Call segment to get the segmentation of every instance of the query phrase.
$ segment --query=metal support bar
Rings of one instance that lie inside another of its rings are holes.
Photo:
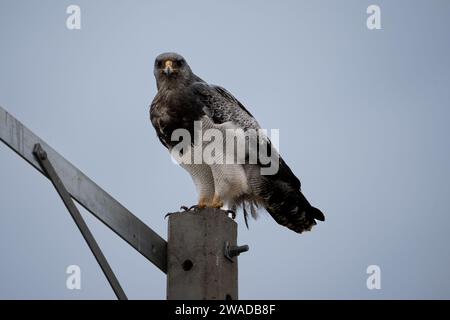
[[[33,152],[43,169],[54,186],[83,236],[105,275],[113,290],[119,300],[127,300],[127,297],[119,283],[106,258],[97,243],[74,203],[71,197],[52,165],[47,156],[47,154],[38,142],[35,146]]]
[[[0,139],[14,151],[39,171],[43,173],[41,166],[33,154],[34,145],[38,143],[45,149],[47,156],[68,192],[77,202],[90,212],[155,265],[163,272],[167,272],[167,261],[166,256],[167,242],[124,207],[78,169],[27,128],[0,106]]]
[[[235,247],[237,238],[237,225],[235,221],[228,217],[227,213],[221,210],[208,208],[197,211],[174,213],[169,215],[168,234],[168,261],[167,284],[167,297],[170,301],[174,299],[215,300],[238,299],[238,274],[237,257],[225,258],[225,242]]]

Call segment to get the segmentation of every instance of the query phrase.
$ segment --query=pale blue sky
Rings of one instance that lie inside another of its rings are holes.
[[[265,128],[280,128],[280,153],[301,180],[306,197],[326,214],[327,220],[310,233],[298,235],[278,225],[265,213],[246,230],[239,215],[239,243],[250,245],[250,252],[241,256],[239,272],[240,297],[253,299],[358,298],[450,298],[449,213],[450,150],[448,146],[450,111],[450,46],[449,41],[450,1],[219,1],[0,1],[0,104],[56,149],[163,237],[167,235],[165,214],[197,199],[188,174],[172,163],[164,147],[158,141],[148,119],[148,106],[156,92],[152,70],[154,57],[164,51],[175,51],[185,56],[195,73],[209,82],[222,85],[239,98]],[[50,183],[10,150],[0,144],[0,298],[115,298],[113,293],[77,229]],[[87,213],[85,217],[130,298],[165,299],[165,275]],[[82,30],[72,32],[65,27],[66,6],[77,3],[81,8]],[[78,264],[82,270],[82,291],[69,291],[65,287],[67,265]],[[370,31],[366,28],[366,7],[378,3],[382,11],[382,30]],[[382,290],[366,289],[366,267],[372,264],[381,266]]]

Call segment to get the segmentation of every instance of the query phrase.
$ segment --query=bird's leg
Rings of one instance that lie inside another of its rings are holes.
[[[212,201],[210,205],[210,207],[218,209],[220,209],[223,207],[224,203],[220,196],[217,194],[215,194]],[[233,220],[236,218],[236,214],[235,210],[229,209],[225,209],[227,210],[223,210],[228,214],[231,214]]]
[[[201,196],[199,199],[197,206],[200,209],[206,208],[208,201],[208,197],[204,196]]]
[[[210,207],[218,209],[220,209],[224,204],[223,200],[221,199],[219,195],[215,193],[211,203],[210,206]]]
[[[211,201],[211,197],[205,196],[200,196],[198,203],[198,204],[190,206],[190,207],[184,205],[179,208],[184,212],[196,211],[208,207],[220,209],[223,205],[223,201],[221,199],[218,195],[214,195],[213,199]],[[165,215],[165,219],[166,218],[172,214],[173,213],[169,213]],[[228,212],[233,214],[233,216],[235,216],[234,211],[232,212]]]
[[[207,205],[208,200],[207,197],[203,197],[203,196],[199,198],[198,204],[190,206],[191,207],[184,206],[182,206],[181,205],[180,210],[187,211],[193,211],[205,208]]]

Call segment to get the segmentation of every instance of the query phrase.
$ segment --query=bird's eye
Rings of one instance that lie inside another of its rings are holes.
[[[162,66],[162,62],[163,61],[159,60],[155,62],[155,65],[159,68],[163,67]]]
[[[182,60],[177,60],[176,63],[177,67],[182,67],[184,63],[184,61]]]

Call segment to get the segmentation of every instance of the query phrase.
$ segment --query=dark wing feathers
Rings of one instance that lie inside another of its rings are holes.
[[[202,82],[197,82],[192,85],[193,89],[199,96],[203,104],[205,113],[209,115],[215,123],[219,124],[231,121],[245,130],[250,129],[259,129],[260,127],[256,120],[244,106],[233,96],[228,91],[221,87],[212,85]]]
[[[310,230],[312,226],[316,224],[315,219],[324,221],[324,216],[322,212],[316,208],[312,207],[301,192],[301,183],[289,167],[280,156],[279,159],[279,169],[277,174],[260,176],[257,180],[261,181],[254,190],[256,198],[263,199],[262,204],[275,220],[280,224],[300,233],[306,230]],[[199,82],[193,85],[196,92],[202,97],[201,100],[204,105],[205,113],[212,118],[215,123],[222,123],[231,121],[245,130],[252,129],[260,129],[259,125],[255,119],[247,109],[230,93],[222,87],[209,85],[203,82]],[[268,148],[265,150],[272,150],[272,152],[278,152],[273,148],[269,139],[267,137]]]
[[[232,94],[225,89],[219,86],[213,86],[213,87],[221,96],[237,105],[243,110],[251,117],[254,118],[252,114],[244,107],[240,101],[235,98]]]

